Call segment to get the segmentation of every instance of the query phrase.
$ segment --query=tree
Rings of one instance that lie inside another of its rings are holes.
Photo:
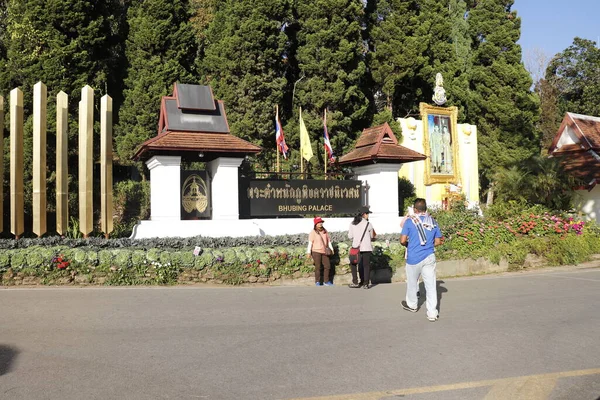
[[[489,180],[497,169],[527,158],[536,152],[538,142],[535,126],[539,113],[537,96],[530,91],[532,80],[521,62],[521,49],[517,42],[520,35],[520,19],[511,8],[514,0],[487,0],[474,3],[469,12],[468,20],[472,46],[469,106],[466,110],[466,120],[478,126],[479,155],[482,181],[482,186],[486,187]]]
[[[404,117],[410,115],[418,115],[420,102],[431,103],[436,73],[441,73],[445,79],[445,86],[449,95],[447,105],[457,105],[461,110],[461,115],[468,98],[468,80],[470,41],[467,30],[466,13],[466,3],[462,0],[425,0],[421,1],[409,0],[384,0],[370,2],[367,8],[369,12],[370,40],[369,66],[375,86],[375,100],[393,112],[394,117]]]
[[[560,159],[539,155],[535,155],[516,164],[506,167],[500,167],[494,174],[493,179],[495,183],[495,195],[499,201],[515,200],[531,204],[540,204],[552,210],[566,210],[570,208],[574,195],[572,188],[576,186],[577,182],[571,175],[565,172]]]
[[[55,95],[62,90],[70,96],[69,159],[69,170],[71,175],[77,175],[77,139],[78,101],[83,86],[89,85],[96,90],[97,95],[110,94],[118,98],[121,90],[121,73],[123,62],[120,37],[120,24],[121,2],[117,0],[86,1],[82,0],[5,0],[0,2],[0,27],[4,27],[0,47],[0,92],[8,101],[8,92],[18,86],[24,94],[25,129],[24,133],[25,181],[30,181],[32,160],[32,87],[39,81],[45,82],[48,90],[47,141],[50,147],[54,143],[55,119]],[[31,185],[25,185],[26,212],[30,211]],[[53,171],[55,152],[49,151],[47,157],[47,166]],[[54,192],[48,188],[48,205],[51,210],[54,206],[53,197]],[[77,196],[73,195],[70,206],[74,206]]]
[[[48,87],[49,95],[53,95],[62,90],[72,98],[78,98],[82,87],[89,84],[103,95],[111,91],[120,92],[119,69],[123,63],[119,48],[119,20],[113,15],[118,15],[121,9],[119,0],[88,1],[82,0],[52,0],[48,1],[36,0],[6,0],[6,56],[0,83],[1,91],[5,94],[13,88],[20,87],[24,93],[30,93],[34,84],[41,79]],[[25,103],[27,110],[31,103],[30,96],[25,96]],[[76,106],[70,108],[75,111]]]
[[[414,35],[418,25],[417,12],[417,6],[415,0],[383,0],[379,1],[371,0],[368,7],[369,41],[370,48],[368,59],[372,78],[376,86],[375,96],[384,107],[378,107],[377,112],[385,108],[394,113],[394,98],[399,90],[414,78],[415,74],[426,63],[425,51],[426,43]]]
[[[562,118],[558,108],[558,93],[556,87],[544,77],[549,64],[549,57],[541,50],[537,48],[525,55],[525,64],[534,81],[534,91],[538,96],[540,103],[540,117],[536,127],[540,134],[540,154],[546,155],[549,147],[560,125]]]
[[[361,35],[361,31],[364,25],[364,13],[362,0],[339,1],[323,0],[308,0],[297,3],[297,34],[296,38],[297,50],[295,54],[298,64],[299,75],[297,79],[302,78],[297,85],[293,101],[294,113],[301,105],[304,120],[313,140],[322,137],[322,117],[324,109],[328,108],[328,128],[331,134],[331,141],[335,151],[339,154],[349,149],[359,132],[370,122],[371,110],[366,94],[367,70],[365,59],[366,48]],[[317,151],[317,156],[312,160],[318,161],[323,152]],[[297,125],[293,125],[288,131],[297,132]]]
[[[161,98],[171,93],[174,82],[195,83],[192,73],[196,54],[196,42],[190,21],[191,14],[186,0],[145,0],[133,4],[126,15],[129,28],[125,51],[128,63],[124,94],[124,102],[119,112],[119,122],[115,129],[115,138],[116,148],[120,163],[124,165],[131,163],[131,158],[136,148],[157,133]]]
[[[280,115],[289,115],[289,105],[283,104],[286,93],[289,89],[285,75],[288,64],[286,53],[288,42],[286,27],[291,18],[290,2],[286,0],[258,0],[253,2],[229,0],[220,3],[206,33],[201,52],[205,58],[199,60],[199,72],[205,82],[211,85],[217,98],[224,101],[231,133],[265,148],[259,159],[265,168],[268,164],[269,156],[274,154],[275,145],[274,136],[275,105],[280,105]]]
[[[558,93],[558,102],[559,114],[562,118],[565,112],[572,112],[600,116],[600,104],[598,100],[600,96],[600,50],[593,41],[576,37],[571,46],[554,57],[547,68],[545,77],[548,82]]]

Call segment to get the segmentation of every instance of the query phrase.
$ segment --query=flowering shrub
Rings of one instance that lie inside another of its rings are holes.
[[[550,212],[539,207],[526,208],[522,206],[520,214],[514,210],[510,210],[503,216],[493,212],[482,217],[473,212],[437,211],[432,212],[439,224],[445,237],[445,241],[438,251],[441,259],[491,257],[491,253],[502,250],[504,253],[493,258],[502,257],[510,259],[513,253],[520,255],[514,259],[518,263],[529,252],[538,253],[532,249],[526,248],[533,245],[531,241],[522,242],[528,238],[537,238],[546,243],[554,238],[563,240],[571,235],[582,236],[589,225],[584,221]],[[504,244],[509,246],[500,246]]]
[[[70,261],[65,258],[63,254],[59,254],[52,259],[51,263],[53,264],[54,268],[61,270],[65,269],[69,266],[70,262]]]

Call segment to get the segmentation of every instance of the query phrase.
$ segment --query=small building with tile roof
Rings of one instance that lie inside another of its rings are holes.
[[[223,101],[215,99],[209,86],[175,83],[173,95],[162,97],[157,135],[141,144],[135,153],[133,159],[145,162],[150,172],[151,206],[150,221],[141,221],[135,229],[133,237],[150,237],[168,235],[168,230],[173,229],[183,235],[184,231],[181,219],[181,210],[183,202],[182,176],[181,165],[182,161],[200,161],[206,163],[207,182],[202,181],[198,187],[204,188],[204,192],[197,194],[210,203],[208,214],[212,220],[235,220],[239,219],[238,184],[238,170],[246,155],[260,153],[261,148],[230,133]]]
[[[366,129],[364,129],[356,144],[354,149],[340,158],[339,163],[355,166],[368,165],[376,163],[390,163],[399,164],[422,160],[427,157],[423,154],[400,145],[387,121],[382,125]]]
[[[353,150],[339,158],[339,164],[351,166],[355,174],[355,178],[364,182],[368,189],[366,203],[370,205],[374,217],[392,225],[396,223],[402,211],[399,206],[398,191],[398,172],[403,164],[426,159],[425,155],[407,148],[400,145],[388,123],[374,127],[364,129]]]
[[[591,219],[600,222],[600,188],[596,187],[600,180],[600,117],[567,112],[548,150],[549,156],[560,159],[566,172],[579,179],[583,186],[575,188],[577,208]]]
[[[199,161],[211,161],[220,157],[243,157],[247,155],[260,153],[261,148],[230,133],[223,101],[214,99],[212,89],[208,86],[175,83],[172,96],[164,96],[161,101],[159,122],[157,135],[140,145],[134,154],[133,159],[145,161],[156,155],[180,155],[184,160]]]

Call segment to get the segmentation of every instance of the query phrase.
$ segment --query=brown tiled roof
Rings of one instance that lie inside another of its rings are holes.
[[[217,157],[237,155],[255,154],[260,152],[262,148],[230,134],[223,101],[214,99],[210,86],[179,84],[175,83],[174,87],[173,96],[164,96],[161,101],[160,113],[157,136],[146,141],[137,149],[133,160],[145,160],[154,155],[162,154],[177,155],[190,155],[190,153],[208,153],[203,160],[210,160]]]
[[[577,149],[580,150],[590,150],[588,149],[600,150],[600,117],[591,116],[567,112],[559,128],[549,149],[550,154],[557,152],[567,152],[575,150],[574,145],[566,145],[558,149],[558,143],[564,131],[568,127],[570,127],[580,142]]]
[[[403,163],[421,160],[425,160],[426,156],[417,152],[400,145],[388,124],[384,123],[383,125],[366,129],[363,131],[356,144],[355,149],[341,157],[339,161],[340,164],[361,164],[370,163],[376,161]]]
[[[591,186],[595,185],[596,180],[600,182],[600,118],[586,115],[571,113],[567,112],[549,149],[549,155],[556,157],[560,160],[566,172],[576,178],[581,180],[584,185]],[[579,143],[562,145],[559,149],[558,144],[564,132],[567,127],[569,127],[577,139]]]
[[[586,185],[591,184],[594,179],[600,181],[600,162],[594,155],[594,150],[589,151],[582,151],[574,153],[561,155],[559,159],[564,166],[565,172],[579,179]]]
[[[262,148],[230,134],[220,133],[190,132],[172,131],[167,131],[159,135],[144,142],[138,149],[133,158],[137,160],[142,159],[145,153],[150,152],[154,153],[159,152],[202,152],[255,154],[260,152]]]

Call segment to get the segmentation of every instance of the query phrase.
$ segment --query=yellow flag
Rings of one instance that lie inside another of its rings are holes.
[[[313,153],[308,132],[304,122],[302,118],[301,109],[300,107],[300,115],[299,119],[300,129],[300,139],[301,155],[307,162],[313,157]]]

